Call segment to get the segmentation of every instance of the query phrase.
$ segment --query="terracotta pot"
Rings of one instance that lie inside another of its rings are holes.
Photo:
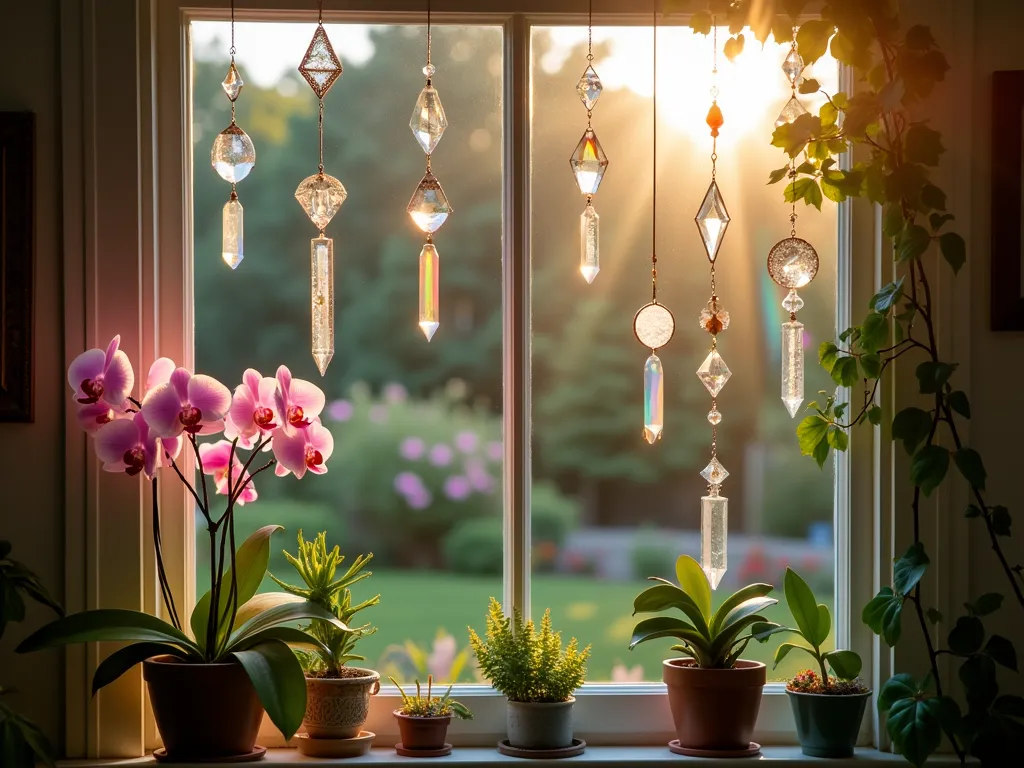
[[[533,749],[538,750],[559,749],[571,746],[573,741],[572,710],[575,698],[571,696],[566,702],[542,703],[507,701],[507,735],[510,746],[521,749]]]
[[[443,748],[446,742],[446,736],[452,715],[432,717],[418,717],[406,715],[399,710],[394,710],[394,715],[398,723],[402,746],[406,749],[413,750],[438,750]]]
[[[732,669],[701,669],[690,659],[671,659],[663,662],[663,680],[667,684],[669,702],[680,746],[692,749],[734,751],[748,748],[753,734],[766,677],[766,668],[764,663],[738,660]]]
[[[830,695],[795,692],[787,690],[796,723],[798,739],[804,754],[817,757],[836,758],[853,756],[867,702],[871,695],[870,691],[861,694],[845,695]]]
[[[235,662],[206,664],[184,663],[172,656],[162,655],[143,661],[143,673],[148,689],[155,720],[169,759],[222,758],[247,754],[253,751],[264,709],[248,676],[242,666]]]
[[[379,691],[379,674],[373,670],[357,668],[345,668],[352,671],[362,673],[357,676],[338,678],[307,678],[307,703],[303,726],[311,738],[323,738],[342,739],[356,737],[369,714],[370,697]]]

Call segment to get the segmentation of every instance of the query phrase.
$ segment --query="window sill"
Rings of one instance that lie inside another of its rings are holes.
[[[584,755],[564,760],[566,764],[632,767],[639,764],[677,764],[714,766],[718,768],[737,768],[750,765],[750,758],[694,758],[678,756],[661,747],[617,747],[588,747]],[[763,748],[759,762],[777,768],[803,768],[811,764],[825,764],[838,767],[864,763],[898,765],[907,765],[903,757],[869,748],[857,748],[855,757],[847,759],[829,759],[806,757],[794,746],[769,746]],[[369,756],[334,760],[303,757],[294,749],[270,749],[263,760],[253,764],[266,768],[274,768],[301,765],[345,765],[406,766],[426,759],[400,757],[391,748],[374,748]],[[493,748],[455,748],[451,756],[426,760],[429,765],[458,765],[465,768],[503,763],[524,765],[523,759],[499,755]],[[150,757],[131,759],[107,760],[71,760],[58,762],[58,768],[141,768],[151,766],[166,768],[218,768],[217,764],[191,764],[159,763]],[[959,765],[954,755],[937,755],[929,761],[931,765],[941,766]]]

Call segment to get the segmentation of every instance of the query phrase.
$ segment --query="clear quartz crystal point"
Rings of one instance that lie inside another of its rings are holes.
[[[793,45],[790,50],[781,67],[790,83],[796,85],[804,69],[804,62],[795,45]]]
[[[311,239],[311,351],[321,376],[324,376],[334,354],[334,282],[333,259],[333,239],[324,237]]]
[[[664,423],[664,373],[662,363],[654,353],[645,361],[644,372],[644,427],[643,434],[649,444],[654,444],[662,435]]]
[[[343,204],[347,197],[347,191],[339,180],[327,174],[319,173],[305,178],[296,189],[295,197],[317,229],[324,230]]]
[[[716,349],[712,349],[697,371],[698,376],[712,397],[716,397],[732,375],[730,370]]]
[[[571,168],[581,193],[585,195],[593,195],[597,193],[609,162],[607,157],[595,133],[591,128],[587,128],[580,140],[570,159]]]
[[[712,589],[716,589],[727,569],[727,538],[728,516],[728,498],[719,495],[717,486],[713,485],[708,495],[701,497],[701,564]]]
[[[577,85],[576,90],[585,107],[588,111],[593,109],[602,93],[603,87],[600,79],[593,67],[588,65]]]
[[[599,259],[599,222],[600,216],[589,202],[580,218],[581,255],[580,264],[580,271],[587,283],[591,284],[599,272],[600,268]]]
[[[222,220],[222,259],[233,270],[239,266],[244,259],[243,240],[243,208],[235,195],[223,207]]]
[[[730,218],[716,181],[712,181],[706,193],[699,210],[695,218],[709,261],[714,263],[730,221]]]
[[[222,87],[229,100],[233,102],[237,99],[244,85],[244,82],[239,73],[233,60],[229,68],[227,75],[222,83]]]
[[[453,211],[445,194],[440,184],[432,173],[428,171],[419,183],[407,207],[407,211],[419,229],[427,233],[436,232],[445,222],[448,217]]]
[[[714,486],[720,486],[730,474],[715,456],[700,473],[708,484]]]
[[[254,166],[256,161],[255,149],[251,140],[245,132],[232,122],[228,127],[218,134],[211,151],[211,165],[221,178],[230,183],[236,183],[245,179]]]
[[[803,342],[804,324],[794,320],[782,324],[782,376],[781,397],[791,417],[795,417],[804,399],[804,349]]]
[[[439,255],[433,243],[426,243],[422,248],[419,259],[419,325],[428,342],[432,340],[434,334],[439,326]]]
[[[809,112],[795,96],[791,96],[790,100],[785,104],[778,117],[775,122],[776,128],[785,124],[792,123],[799,117]]]
[[[447,119],[437,91],[431,84],[422,88],[410,119],[409,125],[417,141],[426,154],[430,154],[434,151],[448,125]]]

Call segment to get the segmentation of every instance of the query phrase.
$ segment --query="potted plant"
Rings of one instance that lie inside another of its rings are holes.
[[[401,742],[395,746],[398,753],[405,756],[442,756],[451,752],[451,745],[446,743],[446,735],[452,716],[465,720],[472,719],[472,714],[466,706],[451,698],[452,684],[440,698],[432,695],[433,675],[427,675],[427,694],[423,697],[419,680],[415,680],[416,696],[408,695],[394,677],[389,678],[398,689],[402,698],[402,707],[393,711],[399,726]]]
[[[658,583],[639,594],[634,600],[634,614],[660,612],[672,608],[681,611],[686,618],[664,616],[642,620],[634,628],[629,648],[654,639],[670,637],[680,641],[671,648],[684,656],[663,661],[663,678],[668,688],[668,698],[678,739],[668,745],[674,752],[698,756],[709,754],[718,756],[756,754],[760,747],[751,741],[766,677],[766,667],[762,662],[740,660],[740,656],[752,638],[763,642],[782,627],[765,619],[760,613],[779,601],[766,596],[774,589],[770,584],[750,584],[725,599],[716,611],[712,611],[711,588],[705,573],[693,558],[682,554],[676,561],[677,584],[657,577],[649,577]]]
[[[784,584],[786,601],[798,627],[781,630],[798,634],[808,645],[781,643],[776,652],[774,662],[775,667],[794,649],[809,653],[817,663],[818,673],[808,670],[797,674],[787,685],[787,693],[793,710],[799,740],[805,755],[834,758],[852,756],[871,690],[858,679],[862,664],[860,656],[851,650],[821,651],[832,630],[832,620],[827,606],[818,603],[806,582],[793,569],[787,568]],[[829,676],[828,667],[835,674]]]
[[[308,737],[299,742],[299,749],[305,753],[331,757],[361,754],[370,748],[374,734],[360,731],[369,714],[370,697],[378,692],[380,676],[375,670],[346,665],[351,661],[361,661],[365,658],[354,653],[356,642],[377,631],[369,623],[355,628],[351,623],[356,614],[380,602],[379,594],[354,606],[350,586],[372,575],[364,569],[374,555],[358,555],[339,579],[334,577],[345,559],[336,544],[329,552],[326,545],[326,532],[319,533],[314,540],[306,541],[299,530],[297,554],[283,553],[304,582],[304,587],[290,585],[271,574],[271,578],[289,594],[303,599],[335,618],[334,622],[316,619],[305,629],[320,642],[314,649],[296,651],[306,676],[307,705],[303,727]]]
[[[473,629],[469,629],[470,642],[484,676],[496,689],[507,697],[507,744],[515,750],[542,751],[571,749],[574,745],[572,721],[573,692],[583,684],[586,673],[586,661],[590,653],[590,645],[580,651],[576,638],[572,638],[563,650],[560,632],[553,632],[549,609],[544,611],[539,634],[532,621],[525,621],[517,609],[511,618],[506,617],[499,602],[491,597],[486,622],[486,640],[481,639]]]
[[[19,652],[92,641],[129,642],[99,663],[93,678],[94,694],[141,661],[155,718],[164,745],[158,756],[186,761],[256,756],[266,750],[254,744],[264,709],[286,738],[294,735],[306,708],[302,670],[288,644],[299,643],[319,647],[320,641],[288,624],[313,618],[332,623],[339,633],[348,630],[331,612],[311,603],[256,594],[268,564],[270,537],[281,526],[265,526],[235,547],[235,510],[258,499],[253,478],[277,463],[277,474],[323,474],[334,444],[330,434],[318,421],[325,395],[314,384],[294,379],[283,365],[271,379],[249,368],[234,393],[210,376],[196,375],[162,357],[149,368],[144,399],[135,399],[135,373],[116,336],[105,349],[92,349],[77,357],[68,368],[80,425],[87,431],[104,470],[147,478],[152,492],[152,526],[157,570],[166,620],[138,611],[104,607],[61,618],[39,629],[20,644]],[[186,627],[178,613],[162,559],[157,484],[159,471],[170,468],[184,484],[205,520],[209,538],[211,588],[198,601]],[[190,483],[178,461],[184,444],[191,445],[201,481]],[[224,432],[229,439],[212,444],[199,442],[199,437]],[[270,447],[274,457],[250,472],[254,460]],[[213,507],[217,494],[227,497],[222,512]]]

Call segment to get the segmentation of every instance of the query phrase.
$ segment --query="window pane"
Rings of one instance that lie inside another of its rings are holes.
[[[601,269],[591,286],[580,276],[580,217],[585,205],[567,162],[588,121],[574,88],[586,66],[586,27],[535,28],[532,38],[533,430],[534,505],[533,615],[550,606],[557,627],[594,647],[588,675],[593,681],[659,680],[671,641],[656,641],[627,650],[633,624],[632,601],[650,575],[671,576],[676,555],[700,556],[700,498],[707,488],[699,473],[710,458],[709,396],[695,374],[711,344],[696,320],[710,295],[708,263],[693,220],[710,181],[711,140],[705,118],[710,101],[711,41],[683,28],[659,29],[658,244],[659,300],[675,314],[676,336],[659,354],[666,372],[665,438],[651,446],[643,440],[643,364],[649,353],[632,335],[633,313],[650,298],[651,220],[651,28],[595,28],[594,66],[604,86],[592,123],[610,163],[593,205],[600,216]],[[768,145],[776,117],[791,94],[780,66],[789,45],[749,45],[734,65],[720,57],[719,102],[726,119],[718,145],[718,181],[732,220],[718,259],[717,292],[732,321],[718,347],[733,375],[720,395],[719,458],[731,474],[722,491],[729,499],[729,569],[717,593],[719,601],[739,586],[761,579],[779,586],[787,563],[801,571],[823,601],[832,602],[834,477],[831,465],[822,471],[798,450],[795,427],[780,399],[780,329],[784,291],[771,282],[765,268],[768,249],[789,233],[789,208],[782,202],[782,185],[766,186],[770,170],[786,164],[782,152]],[[814,283],[802,290],[807,400],[833,386],[816,364],[817,344],[835,334],[836,205],[826,200],[822,212],[800,205],[798,231],[817,248],[822,265]],[[831,94],[836,90],[838,66],[827,57],[814,65],[813,74]],[[752,643],[744,656],[765,661],[770,648]],[[777,679],[794,672],[802,658],[772,674]],[[803,102],[816,112],[821,101],[809,96]],[[790,618],[784,607],[774,616]]]
[[[435,80],[450,123],[431,163],[456,212],[434,237],[441,262],[440,327],[429,345],[418,328],[418,258],[424,238],[409,219],[405,208],[424,171],[425,157],[408,124],[424,80],[425,28],[421,26],[326,25],[345,70],[325,99],[325,170],[345,183],[349,197],[325,233],[335,239],[336,355],[322,380],[310,354],[309,240],[318,234],[292,196],[301,179],[317,171],[317,101],[296,70],[315,28],[310,24],[238,24],[238,66],[246,84],[237,103],[237,121],[255,143],[258,163],[237,190],[245,212],[245,259],[235,272],[221,262],[221,210],[231,189],[209,166],[210,145],[230,119],[230,106],[220,87],[228,66],[229,25],[197,22],[192,28],[194,55],[194,190],[196,367],[234,387],[248,366],[272,376],[278,364],[287,364],[295,376],[316,382],[328,396],[324,422],[334,433],[335,450],[324,476],[274,478],[268,472],[256,479],[260,500],[238,511],[239,537],[269,522],[287,527],[274,538],[271,572],[289,582],[297,577],[279,553],[284,548],[294,552],[297,529],[310,537],[323,529],[348,557],[373,551],[373,577],[354,588],[359,601],[380,592],[382,603],[359,616],[380,629],[359,644],[367,665],[411,680],[407,640],[431,653],[430,670],[441,679],[453,678],[450,641],[433,645],[441,630],[454,634],[457,651],[466,647],[466,625],[481,625],[488,595],[501,596],[501,253],[502,39],[499,27],[434,26]],[[198,590],[209,586],[205,526],[198,520]],[[456,677],[474,680],[470,664]]]

